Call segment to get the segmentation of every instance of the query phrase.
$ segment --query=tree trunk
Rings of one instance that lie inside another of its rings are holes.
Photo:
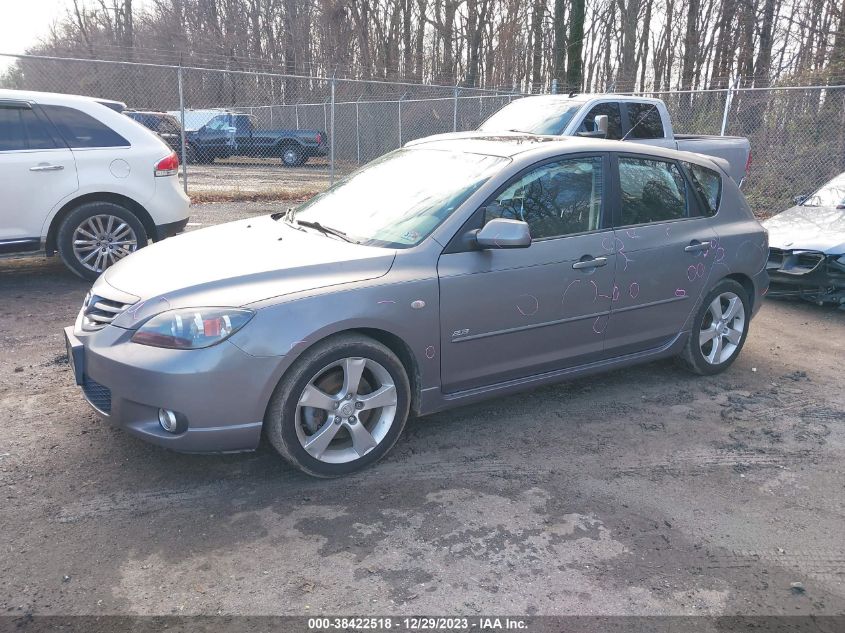
[[[583,62],[582,58],[583,52],[585,12],[585,0],[571,0],[568,44],[567,49],[566,89],[570,91],[581,91],[583,83]]]

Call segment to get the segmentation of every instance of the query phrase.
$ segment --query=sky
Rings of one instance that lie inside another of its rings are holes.
[[[0,21],[0,53],[21,53],[34,44],[41,38],[47,35],[51,24],[64,14],[67,7],[72,5],[72,0],[0,0],[3,17]],[[0,71],[4,70],[14,61],[9,58],[0,57]]]
[[[0,53],[21,53],[47,35],[51,25],[66,14],[67,9],[73,7],[73,0],[0,0]],[[0,55],[0,72],[6,69],[15,60]],[[145,5],[144,0],[133,3],[136,12]],[[81,6],[90,6],[94,0],[80,0]]]

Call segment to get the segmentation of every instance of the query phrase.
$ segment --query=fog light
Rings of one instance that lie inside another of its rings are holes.
[[[158,412],[158,416],[161,427],[166,431],[172,433],[176,433],[178,429],[179,423],[176,412],[161,408]]]

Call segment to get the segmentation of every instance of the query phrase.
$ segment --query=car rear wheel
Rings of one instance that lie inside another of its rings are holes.
[[[301,165],[305,162],[305,158],[304,153],[300,147],[293,145],[282,147],[281,157],[282,163],[288,167],[293,167]]]
[[[701,375],[712,375],[724,371],[736,360],[745,342],[751,313],[746,291],[738,282],[728,279],[723,279],[706,296],[694,319],[690,337],[680,357],[681,361],[690,371]]]
[[[88,280],[94,280],[107,268],[138,249],[147,245],[148,238],[142,223],[130,210],[118,204],[107,202],[90,202],[81,205],[75,209],[62,221],[57,234],[57,250],[64,264],[77,275]]]
[[[290,463],[310,475],[320,477],[339,477],[356,471],[377,461],[391,449],[400,435],[408,417],[410,397],[410,386],[404,366],[391,350],[374,340],[360,335],[341,335],[324,341],[305,353],[292,367],[279,383],[271,399],[264,421],[265,432],[272,445]]]

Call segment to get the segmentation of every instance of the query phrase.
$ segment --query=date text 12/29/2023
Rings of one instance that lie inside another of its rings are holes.
[[[528,625],[525,619],[509,617],[483,616],[471,617],[386,617],[316,617],[308,619],[308,631],[361,630],[436,631],[486,631],[513,630],[528,631]]]

